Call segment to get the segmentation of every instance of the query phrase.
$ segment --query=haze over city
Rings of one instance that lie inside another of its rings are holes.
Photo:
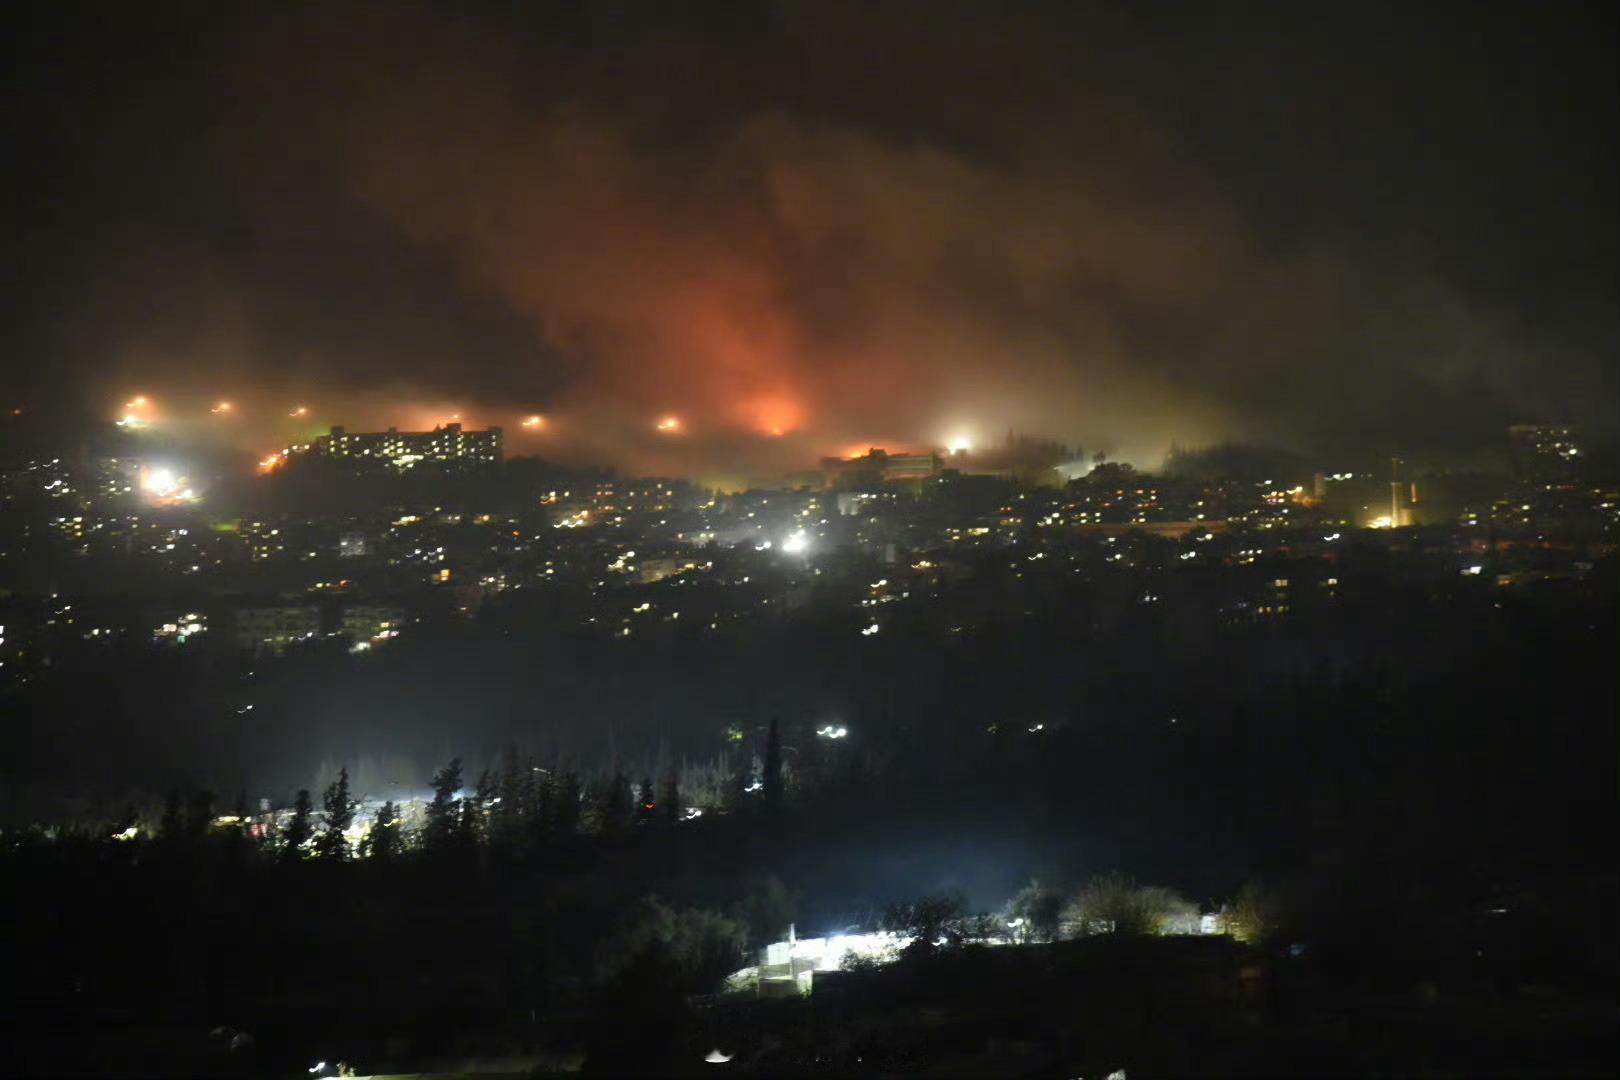
[[[978,5],[771,4],[732,14],[676,7],[363,5],[250,12],[172,5],[155,12],[42,11],[15,38],[17,317],[8,320],[8,387],[17,403],[105,419],[136,393],[195,412],[221,398],[241,404],[231,437],[262,453],[286,441],[282,413],[305,401],[326,424],[421,427],[459,412],[478,425],[543,413],[551,423],[525,450],[657,474],[789,467],[858,445],[933,446],[1017,430],[1156,465],[1168,446],[1250,441],[1321,454],[1399,445],[1467,459],[1514,421],[1570,421],[1613,432],[1616,378],[1614,101],[1595,46],[1573,10],[1526,31],[1507,13],[1477,13],[1463,30],[1439,7],[1401,21],[1280,6],[1233,15],[1058,5],[994,13]],[[687,422],[680,441],[654,427],[667,414]]]

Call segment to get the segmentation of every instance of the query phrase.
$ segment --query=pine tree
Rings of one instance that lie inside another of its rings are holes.
[[[516,845],[521,835],[524,821],[533,811],[530,795],[533,785],[527,780],[525,762],[520,758],[517,748],[514,744],[508,750],[499,786],[499,793],[494,815],[495,823],[493,834],[503,845]]]
[[[665,820],[670,823],[682,821],[683,811],[676,770],[672,766],[666,773],[660,802],[663,815]]]
[[[369,858],[381,862],[389,861],[397,851],[399,843],[397,810],[393,801],[388,801],[377,811],[367,838],[367,854]]]
[[[782,783],[782,753],[780,739],[778,718],[773,716],[770,723],[764,764],[763,787],[763,796],[767,808],[774,811],[780,808],[783,796]]]
[[[233,812],[235,820],[226,832],[225,839],[226,860],[231,863],[240,862],[247,847],[249,828],[247,797],[245,793],[239,793]]]
[[[582,785],[578,773],[568,772],[564,777],[554,799],[552,814],[558,831],[568,836],[578,832],[583,792]]]
[[[166,798],[164,811],[160,820],[159,835],[164,840],[175,841],[181,838],[185,830],[185,821],[182,798],[178,790],[172,790]]]
[[[435,790],[434,798],[427,808],[424,835],[424,845],[429,851],[442,852],[451,848],[457,839],[461,809],[460,801],[456,795],[462,785],[461,758],[455,758],[433,777],[432,784]]]
[[[756,758],[750,751],[743,749],[731,755],[730,770],[725,782],[724,797],[727,808],[733,813],[747,811],[751,787],[754,781]]]
[[[282,852],[283,858],[289,861],[295,861],[303,857],[303,846],[312,836],[312,801],[309,789],[300,789],[295,800],[293,816],[284,834]]]
[[[627,825],[631,806],[631,801],[628,781],[622,772],[615,771],[600,800],[599,815],[602,832],[612,834],[620,831]]]
[[[533,846],[543,846],[555,824],[555,809],[557,801],[557,779],[534,766],[532,756],[524,764],[524,781],[525,799],[529,809],[525,821],[526,827],[524,835]]]
[[[463,806],[462,835],[464,842],[474,845],[489,838],[491,812],[497,803],[499,788],[494,772],[486,768],[480,773],[472,798]]]
[[[359,804],[351,798],[348,772],[345,767],[340,769],[339,778],[328,786],[323,796],[323,804],[326,816],[326,827],[317,841],[317,851],[322,857],[343,860],[347,858],[349,853],[346,833],[352,824]]]
[[[636,804],[636,820],[638,824],[647,824],[655,819],[657,808],[657,799],[652,780],[650,776],[644,775],[639,788],[639,792]]]
[[[215,794],[209,790],[202,790],[195,793],[190,800],[186,816],[186,831],[191,839],[200,840],[206,836],[215,815]]]

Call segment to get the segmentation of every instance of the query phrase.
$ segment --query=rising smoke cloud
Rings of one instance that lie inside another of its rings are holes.
[[[547,50],[470,17],[397,5],[272,13],[233,35],[207,68],[232,103],[212,145],[257,239],[249,254],[162,238],[121,249],[160,256],[175,301],[156,320],[115,305],[107,325],[138,328],[114,348],[120,383],[200,366],[271,403],[317,395],[333,422],[516,422],[532,410],[547,414],[546,454],[692,474],[743,458],[760,473],[865,445],[938,445],[962,433],[984,442],[1016,429],[1152,464],[1169,444],[1237,438],[1323,450],[1407,438],[1432,425],[1483,437],[1523,403],[1557,414],[1606,371],[1566,357],[1578,376],[1550,384],[1522,359],[1555,347],[1508,316],[1481,308],[1423,264],[1378,260],[1321,236],[1264,239],[1142,89],[1161,76],[1107,17],[1085,26],[1100,41],[1074,55],[1102,73],[1069,77],[1043,23],[1031,16],[989,25],[972,7],[863,9],[785,4],[765,9],[775,52],[715,48],[673,16],[640,33],[648,8],[591,8],[590,48]],[[683,419],[680,438],[653,428],[667,414]]]

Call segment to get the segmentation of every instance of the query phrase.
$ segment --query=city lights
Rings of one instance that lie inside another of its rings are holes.
[[[207,628],[204,616],[197,613],[188,613],[179,616],[176,620],[164,623],[154,629],[153,635],[154,641],[162,642],[171,641],[183,644],[193,636],[205,632]]]
[[[1603,5],[1179,4],[648,4],[408,3],[31,5],[13,83],[8,401],[0,457],[0,881],[12,880],[7,1075],[428,1076],[995,1076],[1141,1080],[1155,1073],[1616,1076],[1620,790],[1614,777],[1620,623],[1620,412],[1615,411],[1614,88]]]
[[[116,426],[126,429],[133,429],[145,427],[151,422],[152,418],[149,412],[150,400],[146,395],[136,395],[124,403],[125,412],[116,422]]]

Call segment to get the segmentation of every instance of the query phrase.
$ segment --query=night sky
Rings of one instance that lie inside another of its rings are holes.
[[[1018,429],[1153,463],[1169,444],[1238,439],[1333,455],[1402,449],[1468,461],[1517,420],[1571,420],[1608,435],[1617,425],[1616,102],[1611,12],[1602,5],[960,5],[918,4],[36,4],[10,9],[5,392],[33,412],[106,419],[135,391],[194,413],[221,396],[242,402],[239,441],[274,446],[289,402],[313,402],[311,423],[421,425],[455,412],[478,424],[544,412],[550,424],[513,451],[691,472],[735,458],[784,467],[862,445],[921,445]],[[663,415],[682,417],[679,439],[653,428]]]

